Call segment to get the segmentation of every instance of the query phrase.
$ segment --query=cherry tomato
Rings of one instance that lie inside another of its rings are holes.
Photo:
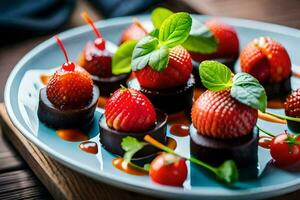
[[[183,182],[186,180],[188,171],[187,170],[187,166],[185,160],[178,157],[172,154],[164,153],[162,153],[154,159],[151,163],[149,173],[150,176],[153,181],[159,183],[159,184],[175,186],[182,186]]]
[[[300,147],[299,143],[300,141],[300,137],[296,137],[290,134],[290,139],[291,137],[294,142],[295,143],[288,143],[289,140],[287,134],[281,134],[273,138],[270,148],[270,152],[272,157],[274,160],[276,165],[280,167],[284,167],[289,166],[295,164],[299,161],[300,161]]]

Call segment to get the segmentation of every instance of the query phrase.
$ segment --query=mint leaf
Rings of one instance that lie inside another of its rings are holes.
[[[241,72],[243,73],[237,73],[233,78],[233,84],[231,90],[231,96],[240,102],[253,108],[265,112],[267,105],[267,98],[266,93],[264,89],[260,84],[258,80],[249,74],[245,73]]]
[[[169,58],[169,49],[167,46],[163,45],[159,46],[159,42],[157,38],[150,36],[148,36],[143,39],[137,43],[133,51],[131,65],[133,71],[136,71],[142,69],[148,65],[152,68],[157,71],[161,71],[165,69],[167,66]]]
[[[132,53],[134,48],[137,43],[137,41],[133,40],[131,40],[124,43],[119,47],[114,55],[113,54],[112,61],[112,73],[115,75],[123,74],[125,73],[129,73],[131,70],[131,61]]]
[[[217,179],[223,182],[231,184],[238,180],[239,176],[238,170],[236,165],[234,161],[230,160],[227,160],[221,165],[217,168],[216,169],[216,173]]]
[[[191,30],[187,39],[182,45],[185,48],[190,51],[203,54],[208,54],[216,52],[218,48],[218,42],[215,38],[211,31],[203,24],[199,21],[194,18],[193,18]]]
[[[154,37],[150,36],[146,36],[146,37],[139,41],[136,45],[133,51],[131,64],[133,72],[134,71],[136,71],[142,69],[148,64],[150,57],[151,52],[155,50],[157,47],[159,43],[158,39]]]
[[[216,61],[202,61],[199,67],[200,77],[203,84],[207,89],[214,91],[219,91],[227,89],[231,87],[232,85],[231,72],[229,68],[228,68],[224,65]]]
[[[142,149],[147,143],[143,142],[139,142],[136,138],[128,136],[124,138],[123,139],[121,145],[122,149],[126,152],[125,153],[123,157],[126,164],[130,163],[131,160],[135,153]]]
[[[151,36],[158,38],[159,34],[159,29],[156,28],[152,30],[149,34]]]
[[[166,19],[165,19],[161,25],[159,33],[159,41],[163,44],[171,48],[183,43],[187,38],[189,36],[190,28],[191,30],[192,19],[188,13],[180,12],[170,16]]]
[[[151,14],[151,19],[153,24],[155,28],[159,29],[164,20],[169,17],[169,16],[173,14],[173,12],[168,9],[160,7],[159,7],[155,9],[154,9]]]

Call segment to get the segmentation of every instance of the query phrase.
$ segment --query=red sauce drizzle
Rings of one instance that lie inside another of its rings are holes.
[[[86,133],[73,129],[61,129],[56,131],[58,137],[59,137],[64,140],[73,142],[84,141],[89,139],[88,135]]]
[[[273,138],[268,136],[260,136],[259,139],[259,146],[266,149],[270,149],[271,143]]]
[[[45,85],[47,85],[47,84],[51,78],[53,76],[49,75],[41,75],[40,78],[41,82]]]
[[[98,107],[103,108],[104,108],[107,102],[108,98],[104,97],[99,97],[97,104]]]
[[[175,150],[177,146],[177,144],[176,140],[170,137],[168,137],[167,140],[167,145],[165,145],[171,149]]]
[[[88,153],[95,154],[99,153],[98,152],[98,146],[96,142],[89,141],[85,141],[83,142],[79,145],[79,147],[80,149]]]
[[[183,137],[188,136],[189,134],[189,126],[187,126],[183,124],[173,124],[172,126],[171,124],[170,133],[176,136]]]
[[[143,176],[148,175],[148,172],[144,170],[138,168],[130,164],[130,163],[126,165],[123,158],[119,157],[120,158],[116,158],[112,160],[112,162],[113,166],[122,171],[128,174],[139,176]]]

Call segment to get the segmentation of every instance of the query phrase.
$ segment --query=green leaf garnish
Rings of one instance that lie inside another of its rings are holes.
[[[181,45],[189,51],[204,54],[208,54],[216,52],[218,48],[218,42],[215,38],[212,32],[203,24],[197,20],[193,18],[193,21],[191,29],[189,36],[185,42]]]
[[[166,46],[162,45],[163,46],[158,47],[159,42],[157,38],[150,36],[148,36],[144,38],[139,42],[138,42],[133,51],[133,53],[131,62],[132,70],[135,71],[142,69],[146,66],[148,65],[157,71],[161,71],[165,69],[167,66],[169,58],[169,50]]]
[[[159,34],[159,29],[156,28],[152,30],[149,34],[149,36],[155,37],[158,38]]]
[[[216,169],[217,178],[226,183],[232,183],[238,180],[239,179],[239,175],[238,170],[234,161],[232,160],[227,160],[217,168]]]
[[[187,157],[177,154],[175,151],[168,147],[162,144],[147,134],[144,138],[145,142],[146,141],[157,148],[158,148],[168,153],[170,153],[177,156],[194,163],[198,165],[207,169],[216,175],[216,179],[227,184],[231,184],[238,180],[239,175],[235,162],[231,160],[226,161],[221,165],[218,167],[214,167],[204,162],[193,157]]]
[[[173,12],[168,9],[160,7],[159,7],[155,9],[154,9],[151,14],[151,19],[153,24],[155,28],[159,29],[164,20],[169,17],[169,16],[173,14]]]
[[[173,14],[166,19],[162,24],[160,30],[154,30],[151,35],[147,36],[138,42],[134,48],[132,55],[131,66],[133,71],[141,70],[148,65],[153,69],[157,71],[162,71],[167,67],[169,59],[169,48],[171,48],[182,43],[187,37],[189,33],[191,25],[191,17],[186,13],[179,13]]]
[[[131,70],[131,61],[132,53],[134,48],[137,43],[137,41],[133,40],[129,40],[131,41],[127,41],[120,46],[115,53],[112,58],[112,72],[114,75],[118,75],[126,73],[129,73]]]
[[[265,112],[267,105],[267,98],[266,93],[264,89],[260,84],[258,80],[249,74],[245,73],[241,72],[243,73],[237,73],[233,78],[233,84],[231,90],[231,96],[240,102],[253,108]]]
[[[125,138],[123,138],[121,145],[122,149],[126,152],[125,153],[123,157],[126,164],[130,163],[132,158],[134,155],[136,153],[144,147],[148,143],[138,141],[137,139],[133,137],[128,136]]]
[[[192,23],[191,30],[187,39],[182,45],[185,48],[189,51],[195,52],[197,53],[208,54],[216,52],[218,48],[218,42],[211,31],[202,23],[198,20],[194,18],[192,18]],[[164,20],[168,17],[173,14],[173,12],[165,8],[160,7],[155,9],[154,9],[151,14],[152,23],[156,29],[159,29]]]
[[[165,19],[161,25],[159,32],[159,39],[162,43],[170,48],[171,48],[183,43],[187,38],[191,29],[192,21],[192,19],[188,13],[183,12],[179,12],[170,16],[166,19]]]
[[[200,77],[203,84],[207,89],[214,91],[219,91],[227,89],[231,87],[232,85],[231,72],[229,68],[228,68],[224,65],[218,62],[214,61],[202,61],[199,67]]]

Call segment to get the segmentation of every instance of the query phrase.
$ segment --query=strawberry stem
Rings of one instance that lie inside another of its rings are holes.
[[[262,128],[257,125],[256,126],[258,129],[266,134],[271,137],[275,137],[275,135]]]
[[[98,38],[102,38],[102,36],[95,26],[93,22],[89,16],[86,12],[83,12],[81,15],[86,22],[87,23],[89,24]]]
[[[56,34],[54,37],[56,40],[56,41],[60,47],[65,57],[66,61],[67,64],[69,62],[69,58],[68,57],[67,52],[64,45],[60,39]]]
[[[291,121],[300,122],[300,118],[290,117],[285,115],[275,114],[277,113],[264,112],[266,113],[279,118],[282,119],[290,120]]]

